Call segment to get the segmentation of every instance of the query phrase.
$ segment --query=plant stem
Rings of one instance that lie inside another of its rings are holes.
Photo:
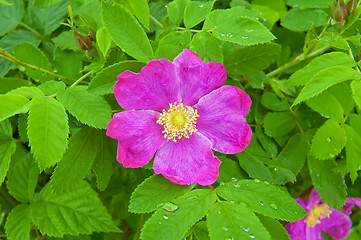
[[[133,238],[133,240],[135,240],[139,238],[140,232],[141,229],[144,223],[144,214],[141,214],[139,219],[137,229],[135,234]]]
[[[197,33],[204,31],[202,30],[189,29],[182,27],[177,27],[178,30],[187,31]]]
[[[163,29],[165,27],[162,25],[163,24],[159,22],[156,18],[151,15],[150,16],[150,20],[151,20],[158,26]]]
[[[77,85],[91,74],[93,73],[93,70],[89,71],[89,72],[85,74],[77,80],[70,86],[68,87],[73,87]]]

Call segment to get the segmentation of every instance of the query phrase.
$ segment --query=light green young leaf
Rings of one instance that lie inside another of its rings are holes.
[[[327,91],[333,95],[341,105],[343,109],[344,115],[348,115],[353,110],[355,105],[354,102],[352,95],[352,91],[350,85],[350,83],[346,81],[346,82],[341,83],[334,86],[330,87]]]
[[[346,187],[343,176],[336,163],[334,159],[323,160],[319,160],[315,157],[309,156],[308,161],[308,166],[313,184],[323,201],[327,203],[331,208],[338,208],[344,205],[346,198]]]
[[[20,22],[23,16],[24,12],[24,5],[22,0],[13,0],[12,2],[11,0],[11,5],[6,4],[0,4],[0,23],[1,21],[0,28],[0,36],[4,35],[16,27]]]
[[[136,59],[143,62],[147,62],[153,59],[153,52],[149,41],[147,36],[141,26],[126,8],[118,4],[114,4],[108,3],[103,2],[102,7],[102,18],[104,26],[115,43],[127,53]]]
[[[12,125],[9,119],[2,121],[0,121],[0,141],[5,140],[5,141],[7,140],[12,141],[12,136],[13,134],[12,129]]]
[[[99,29],[98,30],[96,33],[96,37],[97,43],[104,57],[107,53],[110,48],[112,41],[112,40],[105,27],[103,27]]]
[[[263,182],[259,180],[242,180],[238,181],[234,181],[221,185],[216,188],[216,193],[226,200],[235,202],[239,204],[243,204],[252,210],[256,212],[270,217],[287,221],[295,221],[302,218],[307,214],[297,202],[290,196],[279,188],[266,182]]]
[[[210,211],[207,215],[207,223],[211,240],[228,239],[240,240],[249,239],[254,239],[271,240],[270,236],[268,232],[254,213],[247,208],[239,204],[234,203],[230,202],[217,202]]]
[[[132,13],[142,24],[145,28],[149,30],[149,25],[150,13],[148,4],[148,0],[117,0],[116,2],[121,3],[119,4],[124,4]]]
[[[260,220],[263,226],[264,226],[271,236],[271,240],[290,240],[290,237],[287,232],[284,226],[279,222],[275,219],[261,215],[257,215]]]
[[[346,158],[348,171],[350,172],[350,176],[352,181],[354,182],[358,176],[357,172],[361,169],[361,137],[353,128],[346,124],[343,127],[346,133],[347,138],[346,149]]]
[[[202,2],[204,1],[190,1],[186,7],[184,11],[184,23],[187,28],[191,28],[195,26],[199,23],[203,21],[205,19],[212,9],[214,2],[215,1]]]
[[[16,148],[16,145],[14,141],[12,141],[2,144],[0,144],[0,184],[2,184],[5,178],[10,165],[11,157],[15,152]]]
[[[68,120],[64,107],[59,102],[52,98],[42,97],[37,96],[32,99],[28,119],[28,129],[29,144],[32,152],[39,167],[40,171],[41,171],[48,167],[52,166],[60,160],[67,146],[68,142],[67,140],[69,131]]]
[[[295,100],[292,106],[294,106],[304,101],[321,93],[330,87],[339,83],[349,80],[361,80],[361,75],[357,71],[350,67],[342,66],[333,66],[335,67],[330,67],[322,70],[315,74],[305,85],[298,96]]]
[[[26,97],[19,95],[5,94],[7,95],[0,95],[0,122],[7,118],[8,118],[20,113],[24,113],[28,111],[29,109],[29,103],[28,105],[29,100]]]
[[[168,34],[159,41],[158,47],[155,53],[155,58],[159,59],[164,58],[173,61],[173,59],[181,53],[184,48],[189,48],[191,40],[191,36],[190,32],[184,31],[180,31],[176,32],[173,32]]]
[[[30,99],[36,96],[43,96],[44,94],[39,88],[35,87],[31,87],[23,86],[25,87],[20,87],[12,90],[7,93],[7,94],[14,95],[21,95],[25,97]]]
[[[203,61],[207,62],[211,61],[216,62],[223,62],[223,54],[217,39],[211,34],[208,32],[199,32],[194,35],[190,46],[190,49],[198,54]]]
[[[29,205],[25,204],[21,204],[12,209],[12,210],[7,218],[7,220],[5,226],[6,235],[8,240],[30,240],[30,233],[31,215],[30,217],[31,212],[31,208]]]
[[[119,230],[114,224],[106,209],[102,204],[95,191],[85,182],[81,182],[74,185],[74,190],[59,194],[54,194],[49,183],[40,192],[38,201],[32,204],[32,219],[42,234],[55,237],[62,237],[66,234],[74,235],[83,234],[90,234],[93,232],[118,232]]]
[[[36,7],[43,8],[52,6],[60,2],[62,0],[34,0],[33,5]]]
[[[351,87],[353,98],[355,102],[359,109],[361,109],[361,81],[355,81],[355,80],[351,82]]]
[[[158,240],[181,239],[186,233],[189,228],[196,222],[203,217],[204,217],[216,200],[216,194],[212,190],[202,189],[198,189],[189,192],[173,201],[173,204],[177,206],[177,209],[173,211],[168,211],[162,208],[158,209],[148,220],[144,225],[142,229],[140,239],[147,240]]]
[[[290,7],[307,8],[328,8],[332,5],[333,1],[334,0],[320,0],[316,1],[312,0],[287,0],[287,5],[292,6]]]
[[[30,154],[29,154],[24,157],[16,161],[11,167],[8,173],[6,184],[8,190],[11,195],[17,200],[23,203],[29,203],[33,198],[38,178],[39,173],[37,165],[32,158]]]
[[[318,158],[319,159],[323,160],[335,157],[339,154],[346,144],[347,140],[345,131],[335,120],[329,119],[319,128],[313,138],[312,142],[312,146],[310,150],[310,154]]]
[[[190,0],[174,0],[168,4],[168,6],[167,10],[170,21],[178,27],[183,19],[185,9],[188,4]]]
[[[101,96],[93,94],[87,91],[87,86],[76,86],[62,91],[59,91],[57,95],[57,99],[62,103],[67,110],[81,122],[88,125],[96,128],[100,128],[105,129],[108,123],[111,119],[111,109],[109,105],[105,99]]]
[[[53,80],[45,82],[37,87],[47,96],[53,95],[55,94],[59,91],[65,89],[66,86],[64,82],[60,81],[55,81]]]
[[[282,19],[281,24],[284,27],[290,30],[295,31],[305,31],[309,30],[312,26],[317,27],[319,27],[325,25],[327,21],[328,15],[324,11],[316,9],[291,9],[293,10],[289,11],[285,18]],[[299,20],[302,19],[302,21]]]
[[[51,178],[51,183],[55,191],[61,193],[59,192],[67,191],[73,188],[75,184],[81,181],[90,170],[95,159],[97,152],[98,145],[96,132],[92,129],[85,127],[78,132],[71,136],[69,140],[69,146],[60,162],[59,162]]]
[[[10,6],[14,4],[11,3],[8,3],[8,2],[4,0],[0,0],[0,4],[6,5]]]
[[[361,115],[353,113],[352,112],[349,116],[350,121],[350,125],[357,133],[357,134],[361,136]]]
[[[162,206],[164,202],[165,203],[171,201],[180,196],[188,192],[194,186],[178,185],[170,181],[159,175],[153,175],[145,180],[145,181],[136,188],[132,194],[129,206],[129,210],[134,213],[146,213],[151,212]]]
[[[264,125],[265,133],[269,136],[275,138],[283,136],[289,133],[295,128],[296,124],[294,119],[291,113],[289,112],[269,112],[265,117],[264,121]]]

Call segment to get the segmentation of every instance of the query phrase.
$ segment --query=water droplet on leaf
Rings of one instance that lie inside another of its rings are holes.
[[[259,202],[261,206],[264,206],[264,202],[262,201]]]
[[[250,238],[253,239],[256,237],[254,235],[250,235]]]
[[[249,232],[249,227],[243,227],[243,229],[245,232]]]
[[[254,179],[255,184],[256,183],[260,183],[262,181],[258,179]]]
[[[239,179],[232,177],[231,180],[233,181],[237,181]]]
[[[166,220],[169,218],[167,217],[169,216],[165,215],[162,217]]]
[[[238,188],[242,185],[239,184],[235,184],[235,187]]]
[[[225,231],[228,231],[228,228],[227,227],[223,227],[224,232]]]
[[[328,142],[332,142],[332,138],[331,137],[327,137],[326,141]]]
[[[173,212],[177,210],[178,208],[178,206],[170,202],[166,203],[163,205],[163,209],[169,212]]]
[[[278,208],[275,204],[271,203],[273,204],[268,205],[275,210],[279,209]]]
[[[200,9],[201,8],[205,6],[202,4],[199,5]]]

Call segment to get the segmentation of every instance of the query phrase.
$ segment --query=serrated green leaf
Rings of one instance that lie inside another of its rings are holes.
[[[191,40],[191,36],[190,32],[184,31],[180,32],[173,32],[168,34],[162,38],[159,42],[158,47],[155,53],[155,58],[159,59],[163,58],[167,59],[171,61],[182,52],[183,49],[188,48],[189,48]]]
[[[82,74],[81,73],[83,67],[82,64],[82,55],[78,53],[68,50],[61,50],[57,48],[54,52],[54,62],[53,64],[58,74],[75,79],[76,79],[80,78]]]
[[[215,1],[202,2],[204,1],[190,1],[186,7],[184,11],[184,23],[187,28],[191,28],[195,26],[204,20],[210,12],[213,6],[214,2]]]
[[[209,229],[210,235],[210,240],[227,239],[241,240],[248,239],[254,239],[271,240],[270,236],[268,232],[258,219],[255,214],[245,207],[241,205],[235,203],[229,202],[217,202],[210,211],[207,215],[207,224]]]
[[[67,140],[69,131],[68,120],[64,107],[59,102],[52,98],[42,97],[37,96],[32,99],[28,119],[28,129],[29,144],[32,152],[39,167],[40,171],[41,171],[48,167],[52,166],[60,160],[67,146],[68,142]]]
[[[209,235],[209,234],[206,221],[200,221],[193,227],[193,231],[192,232],[196,238],[198,240],[210,240]]]
[[[29,100],[25,97],[20,95],[12,95],[8,94],[6,95],[0,95],[0,122],[7,118],[8,118],[20,113],[24,113],[28,111],[29,109],[29,103],[28,105]]]
[[[281,223],[276,220],[272,218],[261,215],[258,215],[258,217],[263,225],[269,233],[271,236],[271,240],[290,240],[290,237],[287,232],[285,228]]]
[[[23,16],[24,12],[24,5],[22,0],[13,0],[15,1],[11,1],[12,5],[6,5],[0,4],[0,23],[1,21],[0,30],[0,36],[2,36],[10,31],[16,27],[20,22]]]
[[[107,53],[110,48],[112,41],[111,37],[110,36],[105,28],[106,27],[103,27],[99,29],[98,30],[96,33],[96,37],[97,43],[104,57]]]
[[[332,5],[333,1],[334,0],[320,0],[316,1],[312,0],[287,0],[287,5],[294,7],[303,8],[328,8]]]
[[[47,96],[53,95],[55,94],[59,91],[65,89],[66,86],[64,82],[60,81],[55,81],[53,80],[45,82],[37,87]]]
[[[7,93],[7,94],[14,95],[21,95],[28,98],[32,98],[36,96],[43,96],[44,94],[39,88],[35,87],[29,87],[23,86],[25,87],[20,87],[12,90]]]
[[[147,179],[135,189],[131,197],[129,208],[130,211],[136,213],[146,213],[151,212],[162,206],[163,203],[171,201],[180,196],[188,192],[194,186],[178,185],[173,183],[167,180],[163,177],[159,175],[153,175]]]
[[[148,1],[146,0],[118,0],[116,2],[121,3],[119,4],[124,4],[132,13],[142,24],[145,28],[149,30],[149,24],[150,14],[149,10]]]
[[[94,77],[89,85],[88,90],[89,91],[95,94],[99,94],[101,95],[106,94],[113,93],[114,89],[114,86],[117,80],[117,75],[118,75],[127,70],[134,72],[139,72],[141,68],[145,66],[145,64],[140,62],[134,61],[123,61],[107,67],[103,69]]]
[[[355,81],[355,80],[351,82],[351,87],[353,98],[355,102],[359,109],[361,109],[361,81]]]
[[[177,26],[179,26],[183,18],[185,9],[188,4],[190,0],[174,0],[168,4],[168,6],[167,10],[170,21]]]
[[[323,201],[327,203],[331,208],[338,208],[344,205],[346,198],[346,186],[342,174],[337,165],[334,159],[323,160],[319,160],[315,157],[309,156],[308,161],[308,166],[313,184]]]
[[[64,153],[63,157],[56,167],[52,176],[51,181],[53,188],[56,192],[60,192],[67,191],[73,188],[74,184],[80,182],[90,170],[95,159],[97,152],[98,145],[97,139],[98,135],[97,135],[95,130],[85,127],[78,132],[71,136],[69,140],[69,146],[65,153]]]
[[[0,141],[3,140],[12,140],[12,135],[13,135],[11,122],[10,121],[8,118],[7,120],[1,121],[0,122]]]
[[[265,133],[269,136],[275,138],[283,136],[289,133],[295,128],[296,124],[294,119],[291,113],[289,112],[269,112],[265,117],[264,121],[264,125]]]
[[[216,62],[223,62],[223,54],[217,39],[211,34],[208,32],[199,32],[194,35],[190,46],[190,49],[198,54],[203,61],[207,62],[211,61]]]
[[[15,152],[16,148],[16,145],[14,141],[12,141],[2,144],[0,144],[0,184],[2,184],[6,176],[10,165],[11,157]]]
[[[101,128],[105,129],[108,123],[111,119],[111,109],[109,105],[105,99],[101,96],[95,95],[87,91],[87,86],[75,86],[62,91],[59,91],[57,95],[57,99],[62,103],[67,110],[81,122],[90,126],[97,128]]]
[[[315,74],[327,68],[335,66],[341,66],[352,67],[355,65],[355,61],[348,55],[342,52],[330,52],[332,53],[327,53],[320,56],[312,60],[308,65],[292,74],[287,82],[289,85],[294,86],[303,85],[307,83]]]
[[[118,4],[102,3],[102,18],[104,26],[115,43],[127,53],[136,59],[140,61],[147,62],[153,59],[153,52],[147,36],[144,31],[140,25],[127,9],[122,6]]]
[[[307,214],[297,202],[290,196],[279,188],[266,182],[263,182],[259,180],[242,180],[238,181],[234,181],[221,185],[216,188],[216,193],[227,200],[245,204],[249,208],[256,212],[270,217],[287,221],[295,221],[302,218]]]
[[[333,119],[340,123],[344,122],[344,113],[343,108],[341,104],[337,99],[337,98],[327,91],[324,91],[324,92],[318,95],[307,100],[306,103],[309,107],[320,114],[324,117]]]
[[[31,210],[30,206],[26,204],[21,204],[12,209],[12,210],[7,218],[6,224],[5,225],[6,235],[8,240],[30,240],[30,230],[31,218],[30,214]]]
[[[148,220],[144,225],[141,231],[140,239],[147,240],[158,240],[181,239],[192,225],[207,213],[216,200],[216,194],[212,190],[202,189],[198,189],[189,192],[173,201],[173,202],[177,207],[177,211],[169,212],[162,208],[158,209]]]
[[[346,149],[346,158],[348,171],[350,172],[350,176],[352,181],[354,182],[358,176],[357,172],[361,169],[361,137],[353,128],[346,124],[343,127],[346,133],[347,138]]]
[[[79,49],[77,45],[72,32],[69,31],[65,32],[66,31],[62,32],[57,36],[51,39],[54,42],[55,46],[62,50],[67,49],[73,50],[75,51]]]
[[[335,120],[329,119],[319,128],[314,136],[312,141],[312,145],[310,150],[310,154],[322,160],[332,158],[339,154],[346,144],[347,140],[345,131]]]
[[[338,84],[329,88],[327,91],[337,98],[337,100],[341,105],[343,109],[344,115],[348,115],[353,109],[354,107],[354,103],[352,95],[351,87],[349,82],[345,82]]]
[[[34,195],[35,189],[37,183],[39,172],[37,166],[29,153],[27,156],[17,160],[11,167],[8,173],[6,184],[8,190],[11,195],[17,200],[23,203],[27,203],[31,201]]]
[[[327,22],[328,15],[324,11],[316,9],[293,9],[282,19],[281,24],[281,25],[286,28],[293,31],[305,31],[309,30],[312,26],[317,27],[324,26]],[[299,20],[302,19],[302,21]]]
[[[289,106],[287,100],[285,99],[280,99],[275,93],[271,92],[264,92],[261,98],[261,101],[262,105],[271,110],[276,111],[285,111],[289,110]]]
[[[258,140],[267,153],[274,159],[277,157],[278,153],[278,147],[274,140],[264,134],[262,128],[259,126],[257,126],[255,132]]]
[[[294,106],[304,101],[321,93],[330,87],[339,83],[349,80],[357,80],[361,79],[361,75],[355,70],[350,67],[342,66],[333,66],[335,67],[330,67],[322,70],[315,74],[305,85],[298,96],[295,100],[292,106]]]
[[[96,192],[85,182],[81,182],[74,185],[74,190],[65,193],[57,194],[52,193],[50,184],[46,185],[40,192],[38,201],[32,204],[32,219],[42,234],[47,234],[48,236],[61,237],[66,234],[74,235],[83,234],[90,234],[93,232],[118,232],[119,230],[114,224],[110,216],[98,197]]]

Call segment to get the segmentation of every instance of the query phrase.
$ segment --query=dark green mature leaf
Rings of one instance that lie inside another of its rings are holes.
[[[207,215],[207,223],[211,240],[228,239],[240,240],[247,239],[254,239],[271,240],[270,236],[268,232],[254,213],[247,208],[239,204],[234,203],[230,202],[217,202],[210,211]]]
[[[57,99],[62,103],[67,110],[81,122],[90,126],[97,128],[101,128],[105,129],[108,123],[111,119],[111,109],[109,105],[105,99],[101,96],[96,95],[91,93],[86,90],[88,88],[85,86],[75,86],[62,91],[59,91],[57,95]]]
[[[97,140],[97,135],[95,130],[88,128],[84,127],[78,132],[71,136],[69,140],[69,146],[63,157],[56,167],[54,172],[52,176],[52,185],[55,191],[61,193],[59,192],[67,191],[73,188],[75,184],[81,181],[90,170],[95,159],[97,152],[98,147]]]
[[[54,69],[56,69],[57,73],[63,76],[69,77],[75,79],[81,77],[82,63],[82,55],[78,53],[72,52],[74,51],[55,49],[54,56]]]
[[[164,58],[173,61],[174,58],[179,55],[180,51],[181,53],[184,48],[189,48],[189,47],[191,40],[191,36],[190,32],[184,31],[180,32],[174,32],[170,33],[164,37],[159,41],[158,47],[155,53],[155,58],[159,59]]]
[[[148,1],[146,0],[118,0],[116,2],[121,3],[119,4],[124,4],[132,13],[142,24],[143,26],[149,30],[149,22],[150,14],[149,10]]]
[[[0,28],[0,36],[2,36],[10,31],[16,27],[20,22],[23,16],[24,12],[24,5],[22,0],[15,0],[10,2],[13,4],[11,6],[7,5],[0,4],[0,23],[1,21]]]
[[[11,167],[8,173],[6,184],[8,190],[11,195],[20,202],[25,203],[30,202],[33,198],[38,178],[39,173],[37,165],[32,158],[30,154],[25,157],[17,160]]]
[[[6,233],[7,237],[8,240],[30,240],[30,230],[31,218],[30,213],[31,215],[31,209],[29,205],[25,204],[21,204],[12,209],[12,210],[7,218],[7,220],[5,226]]]
[[[0,94],[4,94],[9,92],[10,90],[15,89],[19,87],[26,86],[31,86],[32,84],[31,82],[20,78],[4,77],[5,78],[0,77],[0,82],[2,85],[0,89]]]
[[[119,230],[114,224],[110,216],[98,197],[96,192],[85,182],[81,182],[74,185],[75,190],[59,194],[52,193],[50,184],[46,185],[40,192],[38,201],[32,204],[32,219],[42,234],[47,234],[48,236],[61,237],[66,234],[74,235],[83,234],[90,234],[95,231],[98,232],[118,232]]]
[[[290,240],[290,237],[287,232],[284,226],[279,222],[275,219],[261,215],[258,215],[258,217],[263,225],[269,233],[271,236],[271,240]]]
[[[175,0],[171,2],[168,5],[167,11],[169,16],[170,21],[177,26],[179,26],[183,18],[185,9],[188,4],[190,0]]]
[[[271,137],[275,138],[283,136],[289,133],[293,130],[296,125],[294,118],[290,112],[269,112],[266,116],[264,120],[264,125],[265,133]]]
[[[191,28],[193,27],[204,20],[210,12],[213,6],[214,2],[215,1],[202,2],[204,1],[190,1],[186,7],[184,11],[184,23],[187,28]]]
[[[273,160],[274,159],[277,157],[278,153],[278,147],[274,140],[269,137],[265,135],[261,127],[259,126],[257,126],[255,132],[257,138],[260,143],[265,150],[270,156]]]
[[[28,128],[29,145],[31,146],[31,150],[39,167],[40,171],[41,171],[48,167],[52,166],[60,160],[66,148],[68,143],[67,139],[69,131],[68,120],[64,107],[59,102],[52,98],[42,97],[36,96],[31,102],[28,120]]]
[[[203,61],[207,62],[211,61],[216,62],[223,62],[223,55],[219,44],[217,39],[211,34],[208,32],[199,32],[193,36],[192,43],[191,41],[190,49],[198,54]]]
[[[119,75],[123,72],[127,70],[134,72],[139,72],[141,68],[145,66],[145,64],[140,62],[134,61],[123,61],[110,66],[103,69],[94,77],[89,85],[88,89],[91,93],[98,94],[102,95],[105,94],[113,93],[114,89],[114,86],[117,80],[117,75]]]
[[[103,23],[109,34],[115,43],[127,53],[136,59],[140,61],[147,62],[153,59],[153,52],[146,34],[140,25],[136,20],[126,8],[118,4],[102,3],[102,15]]]
[[[28,105],[29,100],[25,97],[20,95],[6,94],[8,95],[0,95],[0,122],[7,118],[8,118],[20,113],[24,113],[28,111],[29,109],[29,103]]]
[[[219,175],[217,179],[217,182],[221,183],[219,184],[224,184],[224,182],[227,182],[232,180],[243,179],[249,177],[243,172],[242,172],[240,167],[237,161],[234,161],[224,157],[219,157],[222,163],[219,167]]]
[[[62,0],[34,0],[33,5],[36,7],[44,8],[45,7],[49,7],[54,5],[61,1]]]
[[[16,148],[16,145],[14,141],[11,141],[6,143],[0,144],[0,183],[1,185],[5,178],[10,165],[11,157],[15,152]]]
[[[216,194],[212,190],[202,189],[198,189],[189,192],[173,201],[177,208],[175,211],[168,211],[162,208],[158,209],[147,221],[142,229],[140,239],[147,240],[158,240],[181,239],[192,225],[207,213],[216,200]]]
[[[334,120],[330,119],[323,124],[317,131],[312,141],[312,146],[309,153],[321,160],[332,158],[339,154],[346,144],[347,140],[345,130]]]
[[[358,170],[361,170],[361,136],[351,127],[347,124],[343,125],[343,127],[344,131],[345,130],[347,138],[346,149],[346,158],[348,171],[350,172],[350,176],[352,181],[354,182],[357,178],[358,174],[357,175]]]
[[[359,109],[361,109],[361,81],[355,81],[355,80],[351,82],[351,86],[353,98],[355,102]]]
[[[79,48],[76,44],[73,34],[71,31],[66,31],[68,32],[63,32],[56,37],[55,37],[51,39],[54,43],[56,47],[62,50],[67,49],[77,51]]]
[[[159,175],[153,175],[145,180],[145,181],[136,188],[131,197],[129,208],[130,211],[136,213],[146,213],[151,212],[162,206],[164,202],[165,203],[171,201],[180,196],[188,192],[194,186],[178,185],[173,183],[169,181],[163,177]]]
[[[279,188],[266,182],[257,179],[255,180],[246,180],[234,181],[221,185],[216,188],[216,193],[228,201],[233,201],[237,203],[244,204],[254,211],[261,214],[286,221],[295,221],[303,217],[307,214],[297,202],[290,196]]]
[[[306,31],[312,27],[312,26],[317,27],[319,27],[325,25],[327,21],[328,15],[324,11],[316,9],[294,9],[290,11],[289,11],[285,18],[282,19],[281,24],[284,27],[290,30],[295,31]],[[299,20],[302,19],[302,21]]]
[[[323,160],[319,160],[315,157],[309,156],[308,161],[308,166],[313,184],[323,201],[327,203],[331,208],[338,208],[344,205],[346,198],[346,186],[342,174],[337,165],[334,159]]]
[[[271,92],[264,92],[262,96],[261,101],[262,105],[269,109],[273,110],[274,111],[284,111],[289,110],[289,106],[287,100],[285,99],[280,99],[275,93]]]
[[[333,1],[334,0],[320,0],[316,1],[312,0],[288,0],[287,3],[287,5],[294,7],[303,8],[328,8],[332,5]]]

